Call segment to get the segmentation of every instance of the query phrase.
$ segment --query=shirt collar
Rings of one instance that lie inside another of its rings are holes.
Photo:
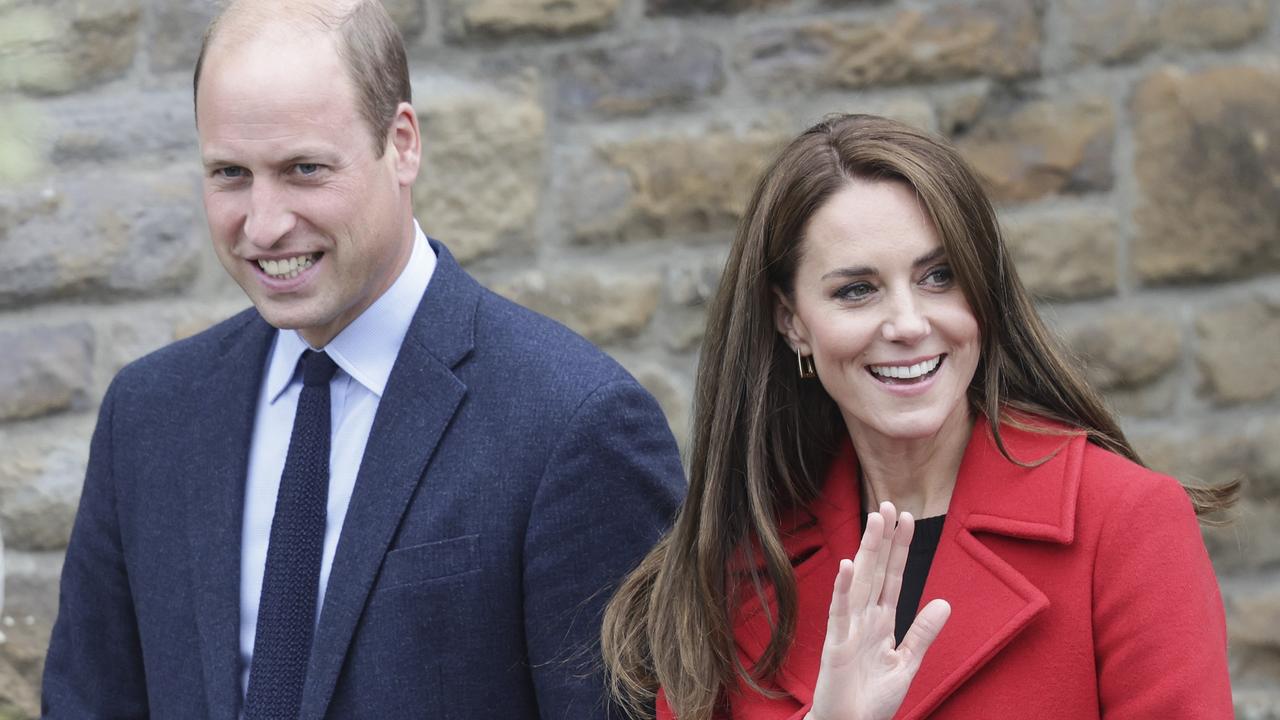
[[[335,337],[324,349],[342,370],[378,397],[382,396],[401,345],[436,266],[436,257],[419,225],[414,221],[415,238],[410,258],[404,269],[391,287]],[[278,330],[265,378],[269,402],[274,403],[292,382],[300,355],[310,347],[296,330]]]

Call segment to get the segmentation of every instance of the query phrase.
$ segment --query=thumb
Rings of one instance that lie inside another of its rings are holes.
[[[898,652],[904,654],[913,665],[918,666],[924,655],[943,629],[951,613],[951,607],[947,601],[940,599],[933,599],[919,612],[898,648]]]

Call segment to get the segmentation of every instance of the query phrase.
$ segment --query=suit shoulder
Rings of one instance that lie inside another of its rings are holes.
[[[541,382],[561,387],[578,387],[590,389],[612,381],[634,381],[630,374],[615,360],[579,334],[557,321],[506,299],[486,289],[483,293],[477,315],[477,352],[482,354],[486,363],[509,367],[527,381]]]
[[[226,319],[203,331],[171,343],[130,362],[119,371],[112,382],[112,387],[122,390],[138,390],[160,387],[173,382],[187,383],[194,377],[204,376],[215,361],[227,339],[248,325],[261,319],[255,309],[250,307]]]

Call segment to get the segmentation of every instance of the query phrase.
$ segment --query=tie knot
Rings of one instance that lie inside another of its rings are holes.
[[[308,350],[303,352],[302,361],[304,386],[312,386],[325,385],[330,381],[337,369],[336,363],[323,351],[319,352]]]

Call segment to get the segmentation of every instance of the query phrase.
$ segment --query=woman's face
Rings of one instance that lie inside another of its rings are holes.
[[[791,299],[779,295],[775,322],[794,348],[813,356],[819,381],[839,406],[851,434],[869,440],[912,440],[932,437],[948,422],[968,418],[966,393],[978,364],[980,345],[979,325],[955,279],[937,233],[911,187],[902,182],[853,180],[818,209],[807,226]]]

